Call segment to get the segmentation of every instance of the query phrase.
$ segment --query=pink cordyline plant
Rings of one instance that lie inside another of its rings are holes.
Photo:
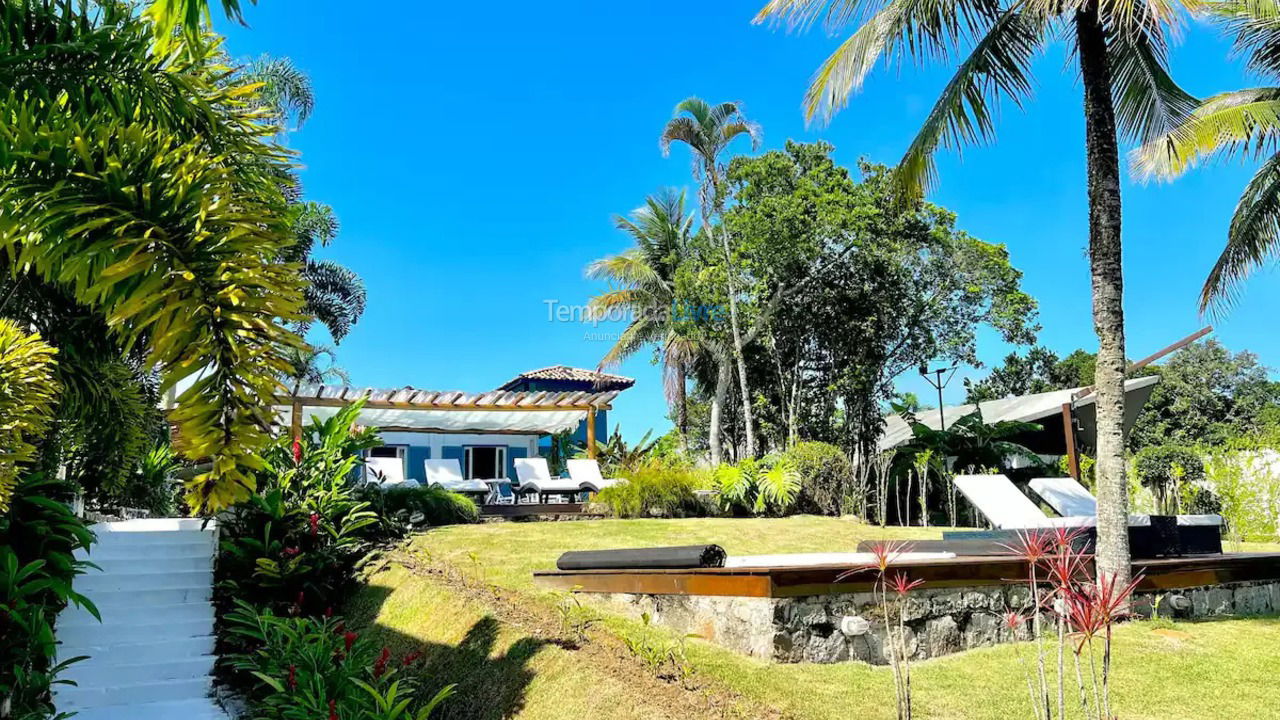
[[[1065,650],[1071,644],[1081,708],[1084,716],[1102,720],[1113,719],[1109,694],[1112,654],[1112,627],[1129,615],[1130,598],[1142,580],[1140,575],[1121,587],[1113,577],[1093,578],[1092,555],[1077,549],[1077,543],[1086,528],[1053,528],[1022,531],[1007,549],[1028,564],[1026,580],[1031,597],[1030,620],[1037,651],[1036,676],[1027,671],[1027,683],[1035,718],[1039,720],[1053,720],[1055,716],[1049,693],[1050,683],[1046,672],[1041,615],[1048,613],[1054,618],[1058,638],[1056,718],[1066,718],[1065,697]],[[1027,619],[1017,612],[1006,615],[1006,626],[1015,633]],[[1093,702],[1082,671],[1081,655],[1087,651]],[[1095,640],[1103,643],[1101,671],[1097,666]]]
[[[886,632],[885,641],[893,674],[898,720],[912,720],[910,661],[905,644],[905,599],[910,592],[923,584],[923,580],[911,580],[905,572],[897,571],[890,575],[889,569],[898,558],[911,551],[911,544],[899,541],[887,541],[875,544],[870,551],[873,556],[873,562],[865,566],[855,568],[838,576],[837,583],[848,577],[863,572],[873,572],[877,575],[873,585],[873,598],[878,591]],[[890,589],[898,596],[896,604],[898,609],[897,628],[893,628],[889,600]]]

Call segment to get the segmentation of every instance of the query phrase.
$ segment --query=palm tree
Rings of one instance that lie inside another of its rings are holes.
[[[1172,179],[1213,155],[1266,158],[1243,191],[1229,225],[1225,247],[1203,285],[1199,301],[1201,311],[1226,309],[1237,299],[1243,282],[1250,273],[1280,252],[1280,153],[1273,152],[1280,134],[1280,87],[1258,87],[1219,94],[1206,99],[1186,121],[1167,134],[1148,142],[1133,155],[1135,171],[1150,178]],[[1280,5],[1274,0],[1228,0],[1207,6],[1206,11],[1233,35],[1234,51],[1247,58],[1248,69],[1268,78],[1280,79]]]
[[[746,120],[738,103],[728,102],[713,106],[700,98],[690,97],[676,106],[673,117],[664,128],[659,143],[665,157],[674,141],[687,144],[693,155],[693,172],[700,185],[699,201],[703,231],[720,236],[724,256],[733,348],[732,359],[736,363],[741,397],[747,457],[756,455],[751,403],[737,302],[737,286],[728,232],[722,221],[714,227],[713,219],[722,217],[726,196],[724,177],[725,168],[720,161],[720,155],[734,139],[743,136],[751,138],[753,150],[759,147],[761,131],[758,125]],[[723,390],[718,387],[717,396],[723,402]],[[716,430],[717,421],[713,421],[712,429]]]
[[[1099,346],[1096,378],[1099,492],[1098,573],[1124,583],[1130,572],[1123,437],[1125,349],[1122,296],[1121,211],[1118,134],[1143,141],[1163,135],[1185,118],[1196,102],[1168,76],[1166,41],[1189,7],[1191,0],[1010,0],[1004,3],[979,0],[939,3],[910,0],[771,0],[757,16],[803,27],[825,14],[827,25],[839,27],[858,16],[867,20],[819,67],[803,103],[810,118],[818,114],[828,119],[845,105],[877,62],[912,57],[921,61],[953,58],[968,49],[904,156],[895,175],[909,197],[920,197],[937,180],[933,156],[939,145],[953,149],[994,138],[995,105],[1003,98],[1019,104],[1031,94],[1031,60],[1055,38],[1065,37],[1078,62],[1083,89],[1093,315]]]
[[[204,369],[170,418],[179,426],[179,447],[189,458],[213,458],[212,469],[189,483],[189,502],[194,509],[220,509],[252,492],[259,451],[271,437],[278,378],[289,370],[285,351],[302,341],[280,325],[302,318],[302,289],[297,266],[279,259],[294,240],[288,221],[288,198],[279,181],[291,173],[290,157],[268,141],[271,133],[252,104],[254,87],[220,85],[226,71],[210,48],[195,44],[179,52],[157,52],[153,26],[124,3],[77,4],[40,0],[15,0],[0,15],[0,87],[0,113],[10,119],[0,129],[0,249],[25,282],[53,285],[103,320],[127,350],[140,350],[147,368],[159,368],[169,384]]]
[[[324,325],[336,343],[340,343],[359,320],[366,308],[367,293],[362,278],[352,270],[331,260],[316,260],[311,256],[317,247],[327,247],[337,238],[340,225],[330,205],[298,200],[302,192],[300,180],[291,173],[286,182],[286,194],[291,198],[289,218],[297,242],[284,253],[283,261],[302,263],[306,319],[294,326],[299,333],[305,335],[314,320]],[[256,84],[261,85],[251,104],[263,112],[263,122],[275,129],[277,136],[285,136],[291,129],[300,129],[315,109],[315,97],[310,79],[288,59],[263,56],[227,76],[224,82],[236,85]]]
[[[619,254],[594,261],[587,266],[587,277],[610,281],[610,290],[590,299],[592,312],[605,313],[617,307],[629,311],[631,321],[599,363],[601,368],[617,364],[649,344],[657,344],[661,349],[664,373],[664,390],[681,437],[682,447],[686,447],[687,419],[686,379],[689,365],[701,346],[679,322],[672,309],[677,302],[676,274],[682,259],[688,254],[693,218],[687,214],[685,192],[667,189],[647,198],[644,206],[632,212],[629,217],[617,216],[614,224],[633,238],[635,246]]]

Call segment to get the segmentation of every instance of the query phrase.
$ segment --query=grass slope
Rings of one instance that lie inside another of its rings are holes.
[[[778,665],[751,659],[696,640],[690,647],[690,661],[697,667],[701,691],[683,692],[682,711],[672,712],[674,684],[659,686],[639,668],[591,651],[597,640],[576,651],[546,642],[555,632],[544,620],[557,600],[531,586],[531,571],[551,567],[563,550],[718,542],[732,554],[850,550],[863,538],[915,539],[937,537],[937,529],[877,528],[838,518],[795,517],[782,519],[617,520],[453,526],[415,537],[410,552],[428,566],[456,568],[472,590],[450,588],[445,575],[425,576],[397,568],[375,576],[356,613],[400,645],[424,647],[443,663],[433,666],[433,674],[472,683],[446,718],[522,718],[764,717],[779,714],[800,719],[893,718],[892,680],[888,670],[855,663],[832,665]],[[1276,680],[1280,675],[1280,619],[1271,618],[1175,624],[1132,623],[1119,629],[1114,697],[1118,716],[1126,720],[1280,718]],[[916,665],[913,674],[918,718],[993,720],[1031,716],[1019,657],[1029,661],[1033,647],[1023,644],[973,651]],[[611,615],[600,643],[637,632],[636,623]],[[473,589],[491,586],[492,603]],[[503,688],[505,677],[514,677],[518,692]],[[496,677],[492,689],[475,678]],[[520,661],[514,676],[510,657]],[[542,612],[542,622],[528,617]]]

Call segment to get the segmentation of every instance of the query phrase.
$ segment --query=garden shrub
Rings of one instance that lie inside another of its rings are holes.
[[[713,480],[716,495],[723,510],[738,514],[761,514],[784,515],[791,510],[800,492],[801,482],[799,474],[789,459],[774,454],[758,459],[747,458],[736,465],[723,464],[714,471]]]
[[[1138,480],[1154,494],[1160,512],[1167,514],[1178,514],[1182,512],[1200,512],[1206,505],[1212,507],[1212,500],[1201,492],[1204,478],[1204,466],[1199,454],[1190,448],[1174,445],[1162,445],[1144,448],[1135,455],[1134,466]]]
[[[480,511],[475,501],[464,495],[433,486],[429,487],[403,487],[384,489],[369,487],[361,496],[368,500],[378,516],[384,520],[392,519],[405,526],[415,528],[456,524],[474,523],[479,521]]]
[[[365,637],[347,629],[340,617],[280,617],[238,600],[234,609],[225,616],[228,630],[247,651],[229,656],[229,665],[254,680],[248,696],[257,720],[337,719],[342,720],[425,720],[453,691],[453,686],[445,687],[428,700],[419,699],[419,686],[413,672],[417,654],[394,659],[388,647],[379,648]]]
[[[258,492],[231,510],[221,523],[222,542],[217,567],[220,606],[225,607],[230,596],[276,612],[293,611],[316,614],[339,603],[353,581],[353,571],[375,544],[388,538],[391,528],[371,510],[369,503],[361,499],[352,482],[362,450],[381,443],[376,434],[353,424],[360,407],[358,403],[343,409],[327,420],[314,420],[299,440],[282,436],[265,455],[265,467],[258,475]]]
[[[697,491],[706,485],[705,474],[689,465],[677,460],[652,458],[641,462],[623,472],[627,482],[603,489],[597,496],[597,501],[606,505],[614,516],[626,518],[654,516],[681,517],[700,514],[702,506],[697,497]]]
[[[789,462],[799,476],[800,489],[795,502],[795,511],[828,515],[839,515],[845,498],[855,484],[855,470],[853,464],[843,450],[829,443],[810,441],[798,443],[784,453],[783,458]]]
[[[56,717],[50,693],[60,671],[77,658],[55,660],[56,650],[53,626],[58,613],[70,602],[98,614],[90,601],[72,589],[72,580],[92,565],[73,556],[77,550],[88,548],[95,539],[91,531],[59,498],[69,498],[73,490],[67,484],[36,474],[21,477],[13,490],[10,507],[0,517],[0,717],[25,718]]]

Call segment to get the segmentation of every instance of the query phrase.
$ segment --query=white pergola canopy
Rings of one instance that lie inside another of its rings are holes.
[[[385,430],[454,433],[554,434],[575,429],[584,419],[594,416],[595,411],[608,409],[617,392],[530,392],[494,391],[482,393],[436,392],[408,388],[393,390],[359,389],[341,386],[306,385],[289,396],[281,397],[275,410],[296,426],[312,417],[327,418],[358,399],[365,402],[357,422]]]

